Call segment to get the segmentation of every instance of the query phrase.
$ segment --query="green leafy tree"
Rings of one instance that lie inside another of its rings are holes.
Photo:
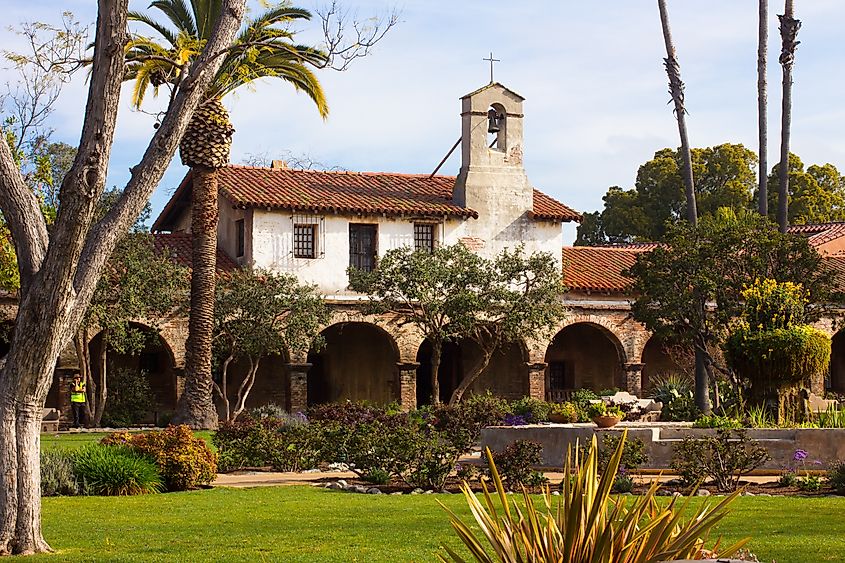
[[[812,165],[805,169],[805,165],[797,155],[790,154],[788,175],[789,179],[787,194],[789,202],[787,220],[789,224],[803,224],[845,220],[845,182],[836,167],[832,164]],[[769,192],[769,201],[770,217],[774,217],[777,209],[777,200],[780,190],[780,164],[773,168],[767,183],[772,187]]]
[[[74,337],[74,343],[80,362],[81,373],[87,382],[89,420],[95,427],[100,425],[108,400],[108,350],[124,354],[137,354],[151,341],[157,341],[160,322],[184,309],[188,288],[189,271],[177,263],[168,252],[156,248],[152,234],[143,231],[143,225],[136,222],[135,227],[117,245],[97,286],[83,321]],[[93,331],[100,331],[101,341],[96,359],[98,366],[95,379],[89,344]],[[110,201],[118,195],[114,192],[105,192],[102,209],[109,209]],[[142,322],[152,330],[141,328],[137,322]]]
[[[560,296],[563,288],[559,265],[549,253],[526,254],[521,246],[511,250],[505,249],[492,260],[477,256],[459,244],[452,246],[444,246],[429,254],[407,248],[389,251],[372,274],[349,270],[353,289],[372,294],[376,309],[395,312],[419,328],[432,344],[432,366],[433,400],[439,400],[439,384],[437,376],[443,342],[472,339],[482,352],[478,361],[470,367],[450,398],[450,404],[456,404],[487,367],[495,351],[503,345],[547,332],[561,319],[565,312]]]
[[[216,290],[214,345],[215,357],[219,366],[220,382],[214,382],[214,388],[224,407],[224,416],[227,421],[235,420],[244,410],[246,401],[254,385],[261,361],[268,356],[307,350],[313,346],[320,347],[323,342],[318,332],[329,320],[330,314],[316,286],[300,284],[295,276],[242,268],[221,277]],[[238,388],[234,410],[230,406],[228,388],[231,365],[242,358],[248,362],[248,369]]]
[[[833,273],[823,267],[821,258],[803,237],[779,233],[767,219],[750,212],[738,214],[726,209],[715,216],[702,220],[696,229],[684,222],[670,227],[663,245],[650,252],[639,255],[635,264],[627,273],[634,279],[633,290],[637,297],[632,306],[633,315],[651,331],[665,335],[672,334],[680,342],[692,346],[696,357],[696,404],[705,414],[710,408],[708,390],[714,367],[724,369],[716,364],[708,350],[721,346],[731,322],[742,313],[744,299],[741,292],[755,280],[769,278],[782,282],[802,283],[812,303],[832,303]],[[818,317],[824,311],[820,306],[808,310],[807,314]]]

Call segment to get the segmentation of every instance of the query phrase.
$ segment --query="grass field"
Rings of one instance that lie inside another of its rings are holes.
[[[441,508],[436,503],[437,498],[463,514],[468,514],[461,495],[378,496],[353,494],[306,487],[268,487],[247,489],[218,489],[137,497],[73,497],[44,499],[44,533],[58,554],[36,558],[47,561],[236,561],[335,562],[433,561],[442,542],[458,543]],[[743,497],[736,500],[731,514],[719,529],[728,541],[752,535],[751,549],[764,561],[791,562],[824,561],[845,561],[845,498]]]
[[[41,445],[43,450],[52,449],[75,449],[88,444],[98,442],[109,433],[91,432],[72,432],[59,434],[49,433],[41,434]],[[202,438],[214,449],[211,439],[212,431],[196,431],[195,435]]]

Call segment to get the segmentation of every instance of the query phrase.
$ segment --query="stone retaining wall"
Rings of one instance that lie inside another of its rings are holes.
[[[715,436],[716,429],[701,429],[669,423],[656,423],[649,425],[623,423],[611,429],[601,430],[591,424],[537,425],[506,427],[489,427],[482,430],[481,445],[498,452],[516,440],[523,439],[537,442],[543,445],[543,466],[550,468],[561,467],[568,447],[588,443],[595,433],[600,444],[604,433],[619,433],[627,428],[629,439],[641,438],[650,461],[640,469],[665,470],[669,468],[672,454],[672,447],[686,436]],[[845,429],[752,429],[748,431],[750,438],[758,441],[769,450],[772,459],[764,465],[762,469],[777,471],[790,464],[795,450],[800,449],[808,451],[807,464],[809,469],[825,469],[835,460],[845,460]],[[817,459],[822,465],[812,464]]]

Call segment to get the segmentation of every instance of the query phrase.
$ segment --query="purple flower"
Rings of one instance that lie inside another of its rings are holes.
[[[508,414],[504,418],[504,424],[507,426],[521,426],[527,424],[525,417],[521,415]]]
[[[793,460],[796,461],[802,462],[807,458],[808,454],[805,450],[801,449],[799,449],[795,451],[793,456]]]

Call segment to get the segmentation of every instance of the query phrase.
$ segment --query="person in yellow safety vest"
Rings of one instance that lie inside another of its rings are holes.
[[[76,374],[71,385],[71,389],[70,400],[74,419],[73,424],[74,428],[79,428],[84,421],[85,416],[86,396],[86,384],[82,379],[80,374]]]

